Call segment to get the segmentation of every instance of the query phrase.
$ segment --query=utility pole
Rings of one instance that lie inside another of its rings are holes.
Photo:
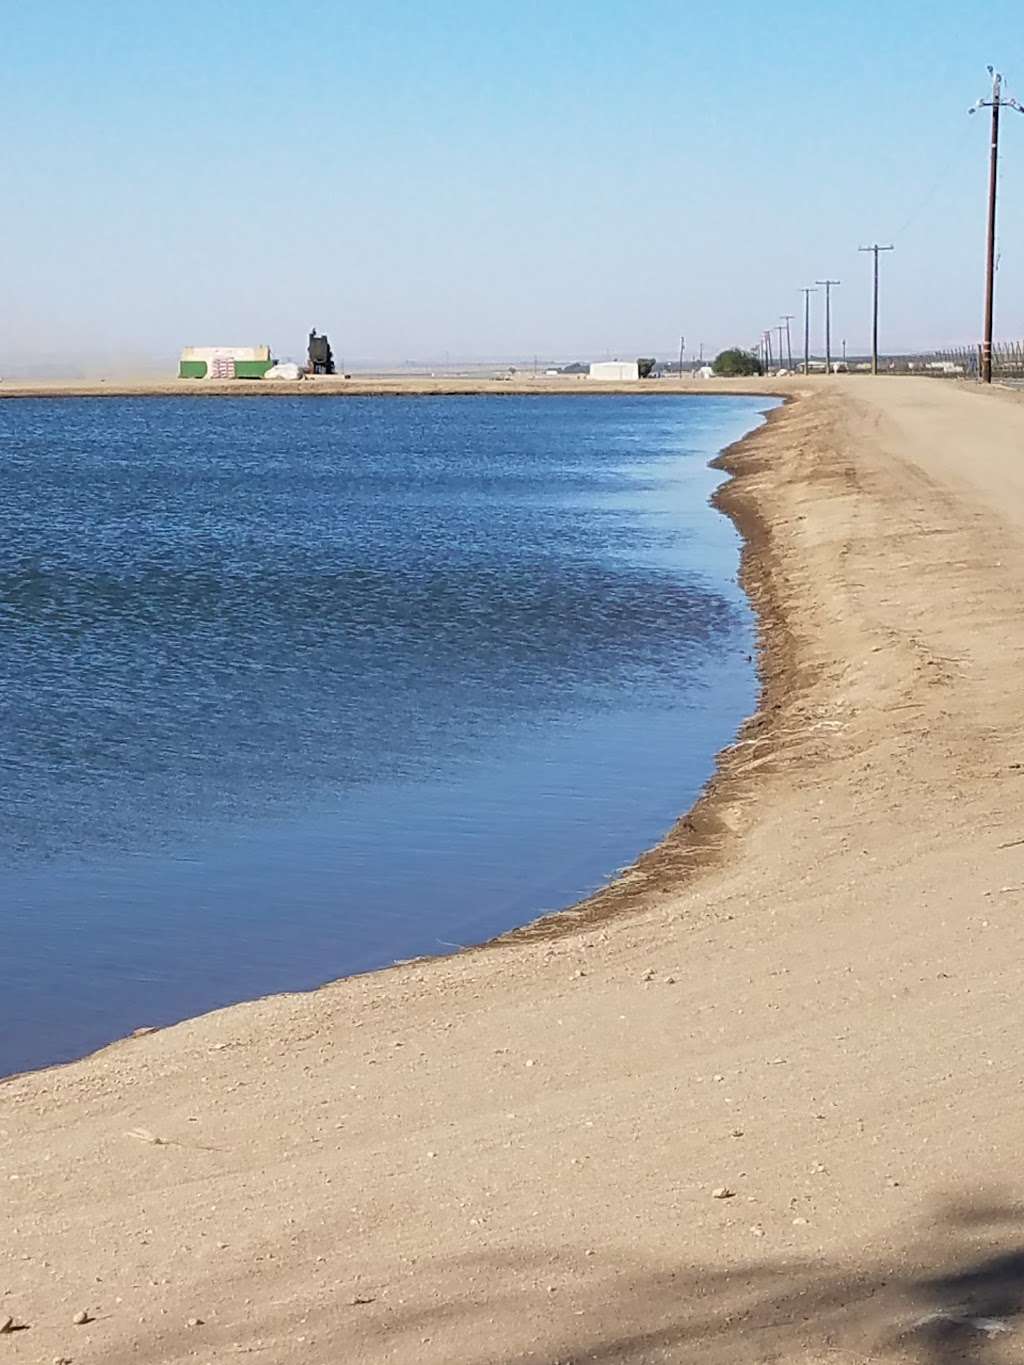
[[[768,370],[771,370],[773,363],[773,357],[771,339],[771,333],[770,329],[766,329],[764,333],[764,339],[766,351]]]
[[[792,357],[791,336],[790,324],[795,315],[781,315],[785,326],[787,362],[789,370],[792,371],[793,367]]]
[[[992,96],[990,100],[979,100],[968,112],[972,114],[982,108],[987,107],[992,109],[988,209],[984,331],[981,359],[981,381],[987,383],[992,383],[992,342],[993,334],[997,183],[998,165],[999,113],[1001,107],[1008,107],[1024,114],[1024,110],[1016,100],[1002,95],[1002,75],[989,66],[988,70],[992,78]]]
[[[805,376],[809,374],[809,303],[810,294],[818,291],[812,287],[805,287],[801,290],[804,296],[804,372]]]
[[[840,280],[816,280],[817,285],[825,286],[826,294],[825,329],[826,355],[826,375],[832,374],[831,358],[831,288],[840,284]]]
[[[683,371],[683,359],[685,343],[685,337],[681,335],[680,339],[679,362],[679,377],[681,381]]]
[[[784,353],[783,340],[785,329],[784,324],[780,324],[772,330],[778,331],[779,341],[779,349],[778,353],[779,357],[779,365],[782,366]]]
[[[891,245],[880,245],[876,243],[871,245],[858,248],[859,252],[871,252],[873,256],[873,315],[872,338],[872,375],[878,375],[878,325],[879,303],[879,253],[883,251],[890,251],[895,248]]]

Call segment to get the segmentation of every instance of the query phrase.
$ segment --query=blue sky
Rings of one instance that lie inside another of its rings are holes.
[[[859,351],[869,343],[869,260],[855,248],[877,238],[898,248],[884,259],[883,343],[895,348],[974,342],[980,329],[988,127],[965,111],[987,88],[986,63],[995,62],[1024,100],[1024,21],[1007,0],[974,10],[960,0],[698,4],[484,4],[383,0],[372,6],[227,0],[188,7],[145,1],[10,3],[5,7],[3,287],[0,368],[144,368],[171,363],[181,345],[269,341],[280,355],[300,355],[309,326],[325,328],[348,361],[674,353],[683,331],[689,346],[750,342],[782,313],[801,311],[800,286],[836,276],[835,336]],[[1024,116],[1005,117],[997,334],[1024,337]]]

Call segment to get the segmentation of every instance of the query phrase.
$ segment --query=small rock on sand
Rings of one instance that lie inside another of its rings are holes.
[[[191,1317],[186,1321],[186,1326],[190,1328],[195,1328],[203,1325],[203,1320],[197,1317]]]
[[[0,1335],[10,1333],[14,1328],[14,1319],[10,1316],[0,1316]]]
[[[735,1192],[726,1186],[716,1187],[712,1192],[712,1198],[720,1200],[726,1200],[734,1197]]]
[[[90,1320],[90,1316],[86,1310],[80,1310],[74,1314],[72,1321],[74,1325],[82,1325],[87,1324]]]

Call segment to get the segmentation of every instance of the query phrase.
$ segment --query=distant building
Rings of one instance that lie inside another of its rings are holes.
[[[247,379],[262,378],[273,364],[269,346],[244,347],[230,346],[187,347],[181,352],[178,376],[185,379]]]
[[[589,379],[608,382],[638,381],[640,377],[640,367],[637,361],[624,362],[618,361],[592,363],[589,368]]]

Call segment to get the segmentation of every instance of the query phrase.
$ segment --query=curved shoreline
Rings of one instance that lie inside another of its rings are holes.
[[[796,674],[784,613],[776,590],[770,526],[756,498],[749,492],[743,477],[755,468],[761,447],[774,441],[778,424],[785,422],[788,409],[801,401],[801,392],[782,393],[780,405],[762,413],[764,421],[709,461],[709,468],[722,470],[730,476],[712,495],[711,505],[732,521],[741,538],[739,581],[747,596],[755,621],[759,694],[755,711],[746,719],[732,741],[717,752],[712,773],[695,802],[683,812],[665,837],[641,854],[604,887],[577,902],[464,951],[474,952],[507,942],[572,934],[612,916],[646,910],[663,897],[680,891],[695,878],[730,855],[729,839],[734,830],[726,813],[746,793],[739,788],[747,765],[741,751],[754,744],[770,752],[781,704]]]

